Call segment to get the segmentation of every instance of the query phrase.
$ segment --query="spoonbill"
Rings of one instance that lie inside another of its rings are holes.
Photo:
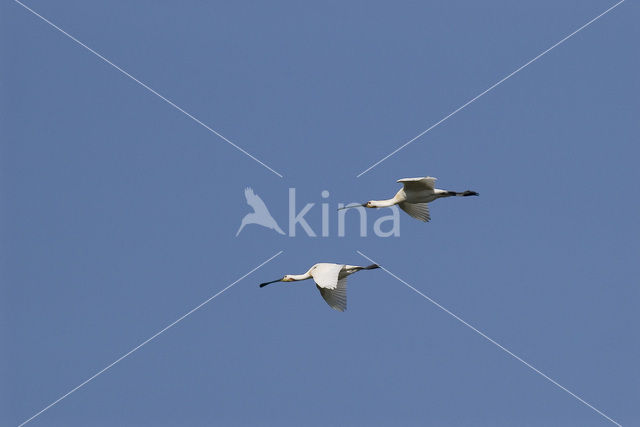
[[[245,190],[245,197],[248,205],[253,208],[254,212],[248,214],[243,217],[241,224],[236,234],[236,238],[245,226],[245,225],[252,224],[257,224],[274,230],[280,234],[285,235],[284,231],[279,226],[270,213],[263,200],[248,186]]]
[[[388,207],[397,205],[408,214],[412,217],[425,222],[430,221],[430,215],[428,203],[440,198],[455,196],[479,196],[477,192],[468,190],[463,192],[458,192],[439,189],[435,188],[435,182],[438,178],[430,177],[420,177],[416,178],[406,178],[400,179],[396,182],[403,184],[403,188],[400,189],[393,198],[385,200],[372,200],[362,204],[349,205],[338,209],[345,209],[355,207],[363,206],[367,208],[375,208]]]
[[[261,288],[269,284],[277,282],[286,282],[307,280],[313,278],[317,288],[327,304],[334,309],[342,312],[346,310],[347,306],[347,277],[356,272],[362,270],[369,270],[379,268],[378,264],[374,264],[367,266],[360,266],[329,263],[319,263],[312,266],[306,273],[298,275],[286,275],[282,278],[259,284]]]

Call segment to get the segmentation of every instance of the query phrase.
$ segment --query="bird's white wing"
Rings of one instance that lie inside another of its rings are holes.
[[[321,287],[317,285],[318,291],[319,289],[321,295],[328,305],[334,309],[342,312],[347,309],[347,276],[337,281],[335,288],[330,289]]]
[[[414,203],[400,202],[399,207],[412,217],[427,223],[430,219],[430,214],[429,209],[427,203]]]
[[[314,266],[311,271],[311,274],[314,280],[318,287],[328,289],[334,289],[337,287],[339,274],[344,265],[339,264],[327,263],[319,263]]]
[[[419,177],[417,178],[404,178],[397,181],[398,183],[402,183],[405,189],[414,191],[425,190],[434,190],[436,178],[432,177]]]

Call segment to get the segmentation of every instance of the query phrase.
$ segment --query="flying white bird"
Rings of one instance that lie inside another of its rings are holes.
[[[319,263],[312,266],[306,273],[298,275],[286,275],[282,278],[260,284],[261,288],[269,284],[282,281],[283,282],[299,281],[313,278],[320,293],[329,306],[341,312],[345,311],[347,307],[347,276],[361,270],[367,270],[379,268],[378,264],[373,264],[365,267],[359,266],[328,263]]]
[[[284,235],[285,234],[271,215],[263,200],[257,195],[253,191],[249,186],[245,190],[245,197],[247,201],[247,204],[253,208],[254,212],[248,214],[243,217],[241,224],[236,234],[237,237],[246,224],[257,224],[274,230],[280,234]]]
[[[435,184],[436,178],[432,177],[421,177],[417,178],[404,178],[396,181],[403,184],[403,188],[399,190],[393,198],[379,201],[373,200],[363,204],[350,205],[338,209],[343,209],[362,206],[369,208],[375,208],[388,207],[397,205],[408,214],[414,218],[426,222],[430,221],[430,216],[428,204],[429,203],[439,198],[455,196],[479,196],[477,192],[468,190],[463,192],[458,192],[436,189]]]

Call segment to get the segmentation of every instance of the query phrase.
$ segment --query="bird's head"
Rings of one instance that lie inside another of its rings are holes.
[[[294,281],[294,278],[290,275],[286,275],[280,280],[284,282],[289,282]]]

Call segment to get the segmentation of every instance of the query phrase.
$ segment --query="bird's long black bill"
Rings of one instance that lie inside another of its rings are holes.
[[[277,279],[275,280],[263,283],[262,283],[258,286],[261,287],[261,288],[267,285],[277,282],[281,281],[283,279]]]
[[[351,208],[362,207],[366,207],[367,203],[362,203],[364,204],[353,204],[338,208],[337,210],[341,210]]]

